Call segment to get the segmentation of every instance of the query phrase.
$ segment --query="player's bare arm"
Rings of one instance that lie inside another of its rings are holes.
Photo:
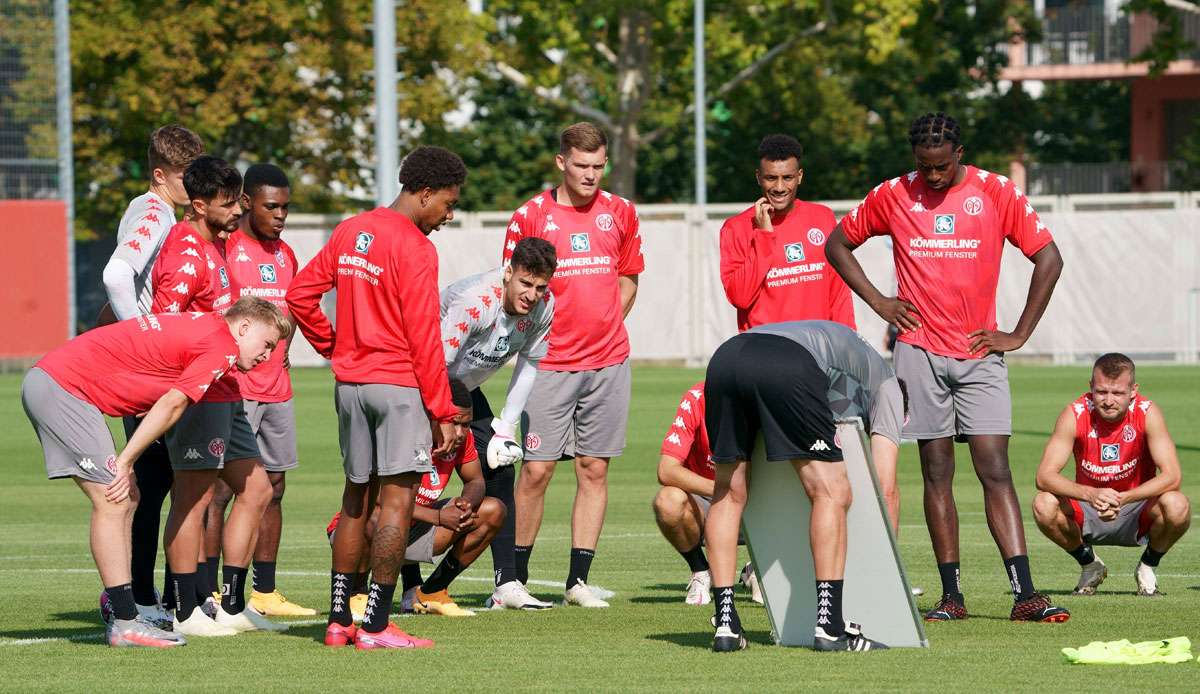
[[[618,279],[623,318],[627,317],[633,308],[638,288],[638,275],[622,275]]]
[[[1175,445],[1168,431],[1162,411],[1155,403],[1151,403],[1145,416],[1146,441],[1157,468],[1156,476],[1139,486],[1119,494],[1121,505],[1157,497],[1167,492],[1180,490],[1181,472]]]
[[[1062,271],[1063,261],[1056,245],[1053,241],[1032,256],[1034,271],[1031,280],[1025,307],[1013,331],[1008,332],[979,329],[969,334],[970,348],[971,353],[1010,352],[1023,346],[1032,334],[1043,314]]]
[[[853,251],[857,246],[848,240],[840,223],[835,228],[826,244],[826,255],[829,262],[851,289],[867,303],[870,308],[889,324],[894,326],[902,332],[915,330],[921,327],[920,319],[915,306],[908,302],[895,297],[888,297],[881,293],[867,277],[860,264],[854,256]]]
[[[1099,488],[1079,484],[1063,475],[1062,471],[1071,457],[1075,438],[1075,416],[1072,408],[1068,406],[1060,413],[1053,432],[1044,449],[1043,456],[1037,472],[1036,485],[1039,491],[1045,491],[1061,498],[1069,498],[1087,502],[1099,512],[1112,511],[1119,509],[1121,502],[1119,493],[1109,488]]]
[[[105,489],[105,496],[108,501],[118,503],[128,498],[133,483],[132,478],[133,464],[143,452],[177,422],[191,401],[182,391],[172,388],[153,405],[141,422],[115,461],[117,469],[113,481]]]
[[[485,496],[486,490],[486,481],[483,475],[481,464],[479,459],[466,463],[458,468],[458,475],[463,483],[463,489],[455,501],[461,510],[467,511],[473,514],[477,511]]]
[[[714,480],[706,478],[686,468],[681,460],[672,456],[664,454],[660,456],[657,473],[659,483],[664,486],[675,487],[689,493],[711,498],[715,491],[715,484]]]

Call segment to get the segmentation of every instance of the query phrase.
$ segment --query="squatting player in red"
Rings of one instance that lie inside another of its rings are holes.
[[[266,302],[250,299],[236,305],[223,317],[206,313],[140,316],[87,332],[46,355],[27,373],[22,386],[22,403],[42,445],[49,479],[72,477],[91,502],[91,549],[114,615],[106,636],[111,646],[169,647],[185,643],[180,634],[155,628],[138,615],[130,581],[130,525],[138,497],[131,473],[135,459],[179,420],[190,403],[196,403],[231,366],[248,371],[264,361],[289,326],[279,311]],[[144,415],[118,456],[104,416]]]
[[[1089,390],[1061,412],[1039,465],[1034,513],[1038,526],[1045,535],[1073,556],[1082,568],[1075,595],[1092,595],[1107,576],[1107,567],[1093,551],[1092,545],[1146,546],[1134,572],[1138,596],[1158,595],[1156,569],[1162,557],[1190,527],[1190,501],[1179,491],[1182,471],[1160,407],[1139,393],[1133,361],[1123,354],[1109,353],[1095,361]],[[1073,452],[1075,463],[1075,481],[1071,481],[1061,473]]]
[[[354,643],[357,649],[430,647],[433,642],[409,636],[388,620],[400,564],[406,549],[415,496],[422,475],[434,469],[432,458],[455,450],[465,436],[458,432],[441,342],[437,252],[427,236],[451,218],[467,173],[461,158],[446,149],[422,145],[406,156],[398,176],[402,191],[393,204],[351,217],[336,227],[329,242],[293,280],[286,299],[294,320],[316,351],[332,361],[345,481],[340,524],[333,546],[330,613],[325,642],[332,647]],[[371,583],[362,628],[355,630],[349,604],[349,590],[363,550],[365,524],[373,513],[373,484],[377,484],[378,524],[371,547]],[[321,296],[332,289],[337,289],[337,331],[320,308]]]
[[[229,376],[216,382],[199,403],[189,409],[165,437],[174,475],[171,507],[166,528],[168,565],[177,604],[173,628],[195,636],[227,636],[254,629],[281,631],[287,627],[268,621],[245,604],[245,581],[259,524],[271,496],[271,485],[259,461],[260,452],[247,419],[236,377]],[[219,246],[221,235],[235,230],[241,213],[240,200],[242,184],[241,173],[221,159],[207,155],[196,158],[186,169],[183,182],[189,196],[191,219],[176,224],[166,236],[153,270],[154,312],[199,312],[225,313],[234,301],[228,269]],[[194,593],[202,606],[209,596],[208,581],[195,570],[203,547],[203,523],[212,489],[219,477],[237,494],[223,537],[223,586],[220,603],[211,619],[191,600]]]
[[[855,329],[853,305],[849,289],[841,278],[826,262],[825,243],[837,222],[832,210],[826,206],[798,200],[797,191],[803,177],[801,144],[788,135],[774,134],[764,137],[758,148],[759,161],[755,176],[764,193],[753,206],[726,221],[720,235],[720,274],[726,295],[736,309],[739,332],[762,324],[798,320],[833,320]]]
[[[897,375],[907,383],[911,414],[903,435],[918,440],[924,480],[924,508],[942,583],[942,598],[925,619],[937,621],[967,617],[959,580],[958,516],[953,497],[954,437],[963,437],[969,444],[976,473],[983,486],[986,514],[1014,593],[1013,620],[1065,621],[1070,614],[1035,591],[1031,577],[1018,497],[1012,484],[1007,442],[1011,433],[1011,399],[1003,353],[1021,348],[1032,333],[1044,311],[1063,264],[1053,239],[1020,189],[1004,177],[963,163],[960,126],[943,113],[929,113],[914,121],[908,134],[917,170],[881,183],[838,224],[826,248],[830,263],[878,315],[901,330],[893,359]],[[1012,333],[997,330],[995,296],[1005,239],[1020,249],[1035,264],[1025,307]],[[868,279],[851,251],[872,236],[892,236],[899,297],[885,297]]]
[[[261,521],[253,555],[253,573],[250,606],[267,616],[312,616],[316,611],[289,601],[276,587],[276,566],[283,522],[282,501],[286,486],[286,473],[298,466],[295,417],[287,355],[292,338],[286,335],[263,368],[237,376],[247,417],[260,449],[262,463],[272,488],[272,496]],[[285,172],[272,164],[255,164],[246,169],[240,206],[246,211],[224,244],[225,259],[235,297],[256,296],[272,302],[287,316],[286,290],[298,269],[294,252],[282,238],[290,203],[290,184]],[[215,560],[220,546],[226,510],[234,494],[224,482],[218,480],[208,511],[205,542],[212,579],[215,584]]]
[[[554,243],[559,261],[549,288],[556,301],[556,314],[551,328],[549,353],[543,358],[528,403],[524,461],[516,487],[516,579],[527,584],[529,557],[543,517],[544,496],[558,460],[574,457],[577,485],[572,517],[572,546],[564,602],[589,607],[609,606],[586,582],[604,520],[607,498],[607,470],[610,459],[623,453],[630,397],[629,339],[623,320],[632,308],[636,294],[638,276],[644,269],[637,214],[631,202],[599,188],[607,160],[607,138],[601,129],[590,123],[577,123],[562,131],[556,163],[563,176],[561,184],[530,199],[513,214],[505,240],[504,259],[507,263],[519,239],[530,235]]]

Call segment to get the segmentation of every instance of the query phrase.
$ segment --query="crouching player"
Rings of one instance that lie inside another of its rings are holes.
[[[1034,514],[1038,526],[1046,536],[1073,556],[1083,569],[1074,594],[1092,595],[1107,576],[1107,567],[1094,552],[1093,545],[1146,546],[1134,573],[1139,596],[1159,596],[1155,571],[1163,555],[1184,535],[1191,521],[1189,500],[1180,491],[1181,472],[1176,450],[1159,407],[1138,392],[1133,361],[1123,354],[1111,353],[1099,357],[1093,368],[1090,390],[1062,410],[1038,469]],[[1075,460],[1075,482],[1068,480],[1061,472],[1072,452]]]
[[[485,483],[478,455],[469,430],[471,421],[470,393],[458,383],[452,387],[452,396],[459,413],[453,422],[466,437],[464,444],[451,454],[434,456],[434,470],[423,475],[416,495],[405,555],[406,564],[400,570],[404,586],[401,611],[459,617],[475,616],[474,612],[458,606],[449,595],[448,587],[489,545],[504,521],[507,511],[505,505],[496,498],[485,497]],[[440,499],[452,472],[456,472],[464,484],[460,495],[449,499]],[[446,554],[429,578],[421,582],[418,562],[433,564],[435,556]],[[365,527],[366,541],[369,546],[377,524],[378,507]],[[332,545],[341,516],[339,511],[326,529]]]
[[[271,303],[249,297],[236,304],[223,317],[206,313],[140,316],[85,333],[46,355],[27,373],[22,386],[22,403],[41,443],[49,479],[72,477],[92,503],[91,550],[115,617],[106,631],[111,646],[171,647],[184,644],[183,636],[151,626],[139,618],[130,581],[131,524],[138,494],[132,473],[133,463],[144,450],[178,421],[187,407],[201,399],[212,384],[234,366],[245,372],[265,361],[286,331],[287,321]],[[118,417],[145,414],[119,456],[103,415]]]

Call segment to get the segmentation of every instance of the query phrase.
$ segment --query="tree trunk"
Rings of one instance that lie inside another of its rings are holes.
[[[637,125],[649,91],[648,73],[651,55],[651,18],[647,12],[638,8],[632,8],[621,14],[619,26],[619,44],[617,70],[618,111],[610,145],[611,172],[609,178],[609,187],[617,194],[630,199],[635,197],[638,147],[640,143],[639,133]]]

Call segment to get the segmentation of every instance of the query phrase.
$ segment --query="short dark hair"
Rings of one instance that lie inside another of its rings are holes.
[[[437,146],[419,146],[405,157],[399,171],[399,182],[406,192],[415,193],[425,188],[440,190],[462,185],[467,175],[467,170],[461,158],[453,152]]]
[[[919,146],[932,147],[938,147],[948,142],[955,148],[961,145],[962,141],[960,127],[956,120],[943,112],[926,113],[912,122],[909,132],[909,143],[914,148]]]
[[[1131,382],[1136,380],[1135,365],[1131,358],[1121,353],[1106,353],[1099,357],[1094,364],[1093,370],[1098,370],[1105,376],[1109,378],[1116,378],[1126,371],[1130,373]]]
[[[470,391],[462,381],[455,379],[450,379],[449,383],[451,394],[451,401],[454,406],[463,409],[470,409],[472,406],[472,399]]]
[[[801,144],[794,138],[785,134],[770,134],[763,138],[758,147],[759,160],[776,161],[782,161],[794,157],[798,164],[802,161],[803,151]]]
[[[202,200],[210,203],[222,194],[228,198],[237,198],[242,190],[242,178],[237,169],[221,159],[210,155],[202,155],[193,160],[184,172],[183,183],[190,200]]]
[[[176,124],[169,124],[156,129],[151,135],[147,155],[150,175],[156,169],[168,169],[183,170],[197,157],[203,153],[204,148],[201,140],[193,131]]]
[[[261,187],[290,188],[290,183],[285,171],[272,164],[254,164],[246,170],[243,180],[243,192],[252,199]]]
[[[514,247],[510,262],[512,267],[522,269],[538,277],[552,277],[556,269],[557,263],[556,250],[553,244],[544,239],[528,236],[521,239]]]
[[[565,128],[560,134],[560,154],[565,156],[573,149],[577,149],[582,152],[591,153],[598,151],[602,148],[606,148],[608,143],[607,136],[601,128],[589,122],[579,122]]]

